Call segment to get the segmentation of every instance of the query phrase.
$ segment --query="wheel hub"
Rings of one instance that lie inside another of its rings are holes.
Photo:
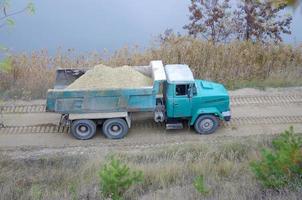
[[[202,129],[207,130],[209,130],[213,128],[214,124],[212,120],[208,119],[204,119],[201,123],[200,125]]]
[[[115,125],[113,126],[112,127],[112,131],[118,131],[119,129],[120,128],[116,125]]]
[[[86,132],[87,131],[87,127],[85,126],[80,126],[79,129],[81,132]]]
[[[85,136],[90,133],[90,130],[88,126],[82,124],[80,125],[76,128],[76,132],[78,135]]]

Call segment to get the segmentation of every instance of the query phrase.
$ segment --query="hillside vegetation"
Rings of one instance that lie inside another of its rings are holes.
[[[15,159],[5,156],[5,152],[1,152],[0,170],[0,199],[97,199],[111,191],[117,191],[115,186],[125,199],[277,199],[281,200],[292,199],[299,199],[301,195],[301,184],[297,184],[292,188],[294,181],[290,181],[291,184],[275,189],[271,187],[263,187],[262,181],[267,181],[257,173],[253,173],[255,169],[265,172],[267,168],[271,169],[277,162],[269,163],[270,157],[264,157],[260,150],[264,148],[268,151],[272,146],[272,141],[279,144],[290,133],[284,133],[282,137],[265,135],[245,137],[232,137],[211,139],[201,143],[196,143],[145,150],[121,151],[114,150],[109,154],[104,154],[101,149],[78,155],[73,156],[66,151],[56,156],[49,156],[45,155],[31,158],[21,158]],[[280,170],[284,170],[285,174],[273,171],[269,171],[264,178],[271,176],[273,181],[282,180],[288,180],[293,177],[293,173],[284,165]],[[299,159],[292,159],[295,154],[291,153],[286,157],[278,152],[274,155],[282,155],[284,160],[289,158],[290,167],[301,165],[301,151]],[[113,156],[129,167],[116,163],[107,162]],[[290,152],[283,148],[290,140],[286,140],[281,144],[282,152]],[[124,179],[115,179],[109,175],[115,173],[115,178],[121,177]],[[134,170],[143,174],[142,178],[140,174],[130,172]],[[141,180],[134,184],[128,181]],[[294,175],[301,176],[301,170]],[[101,176],[101,184],[113,184],[111,185],[99,185]],[[127,182],[116,182],[119,180],[126,180]],[[77,152],[76,149],[69,149],[73,152]],[[302,142],[300,138],[299,147],[301,147]],[[107,192],[102,195],[102,191]]]

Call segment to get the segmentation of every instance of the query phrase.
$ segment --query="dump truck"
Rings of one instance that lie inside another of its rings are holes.
[[[151,75],[154,85],[137,88],[90,89],[71,89],[65,88],[84,74],[88,70],[80,69],[58,69],[56,73],[56,80],[54,89],[49,89],[47,93],[46,112],[53,112],[61,114],[60,124],[69,127],[69,132],[76,138],[82,140],[90,139],[95,136],[97,129],[100,128],[106,137],[112,139],[120,139],[125,137],[131,127],[132,118],[132,114],[138,112],[153,112],[154,123],[162,123],[166,129],[179,129],[184,127],[185,122],[199,134],[210,134],[216,131],[221,121],[228,121],[231,119],[229,95],[225,87],[221,84],[204,80],[198,80],[194,79],[193,74],[188,65],[180,64],[163,65],[162,61],[151,61],[149,66],[134,67],[139,71]]]

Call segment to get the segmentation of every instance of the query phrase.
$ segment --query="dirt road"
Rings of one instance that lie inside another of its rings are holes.
[[[297,132],[302,132],[302,87],[296,88],[268,89],[265,91],[261,91],[254,89],[243,89],[230,92],[231,97],[232,121],[229,123],[222,124],[218,131],[212,135],[204,136],[198,135],[191,129],[187,128],[182,130],[172,131],[165,130],[163,126],[155,124],[152,120],[152,114],[140,114],[134,115],[134,119],[133,126],[130,130],[128,135],[123,140],[111,140],[107,139],[98,131],[97,136],[91,140],[85,141],[79,141],[70,136],[64,129],[60,129],[57,125],[60,119],[60,115],[44,112],[44,100],[28,102],[15,101],[17,102],[6,102],[2,107],[2,115],[1,119],[5,127],[0,128],[0,148],[5,149],[24,148],[24,147],[47,148],[88,147],[95,146],[107,148],[123,149],[144,148],[166,145],[179,144],[189,142],[210,142],[218,138],[232,136],[271,134],[278,133],[292,125]]]

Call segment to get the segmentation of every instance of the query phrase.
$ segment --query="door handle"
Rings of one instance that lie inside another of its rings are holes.
[[[173,103],[174,106],[175,104],[175,106],[180,104],[176,103]]]

